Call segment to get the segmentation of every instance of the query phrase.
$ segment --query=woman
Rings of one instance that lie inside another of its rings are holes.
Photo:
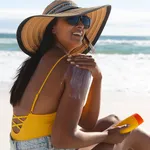
[[[85,54],[92,48],[92,44],[95,44],[104,27],[110,12],[110,6],[97,7],[85,9],[80,8],[70,0],[55,0],[54,2],[47,6],[42,15],[30,17],[23,21],[18,28],[17,35],[17,39],[20,47],[24,52],[30,56],[23,64],[20,69],[16,80],[11,90],[11,95],[10,102],[13,107],[13,112],[11,136],[11,150],[22,150],[29,149],[35,150],[62,149],[76,149],[83,148],[88,149],[88,146],[93,146],[89,149],[98,150],[110,150],[121,147],[119,145],[115,147],[114,145],[122,142],[129,134],[120,134],[120,130],[127,127],[125,126],[127,125],[115,128],[109,127],[120,120],[116,116],[112,115],[100,120],[98,118],[100,107],[100,96],[102,76],[97,64],[91,56]],[[91,87],[89,83],[91,77],[93,78]],[[89,85],[90,89],[88,93],[87,92]]]

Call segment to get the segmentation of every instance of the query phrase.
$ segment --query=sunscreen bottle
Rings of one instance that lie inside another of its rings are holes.
[[[127,118],[122,121],[116,125],[114,126],[121,126],[126,124],[130,125],[126,128],[121,130],[120,129],[120,133],[126,133],[130,132],[136,128],[141,124],[144,122],[144,121],[140,115],[136,113]]]

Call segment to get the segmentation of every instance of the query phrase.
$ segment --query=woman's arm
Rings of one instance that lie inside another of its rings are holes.
[[[72,69],[69,69],[68,73],[66,74],[65,83],[65,89],[60,101],[60,103],[57,112],[56,118],[53,126],[52,133],[52,143],[55,147],[60,148],[76,148],[85,147],[102,142],[106,139],[108,133],[107,132],[84,132],[80,131],[77,127],[80,119],[83,107],[86,90],[85,84],[86,82],[87,74],[90,73],[86,70],[75,67],[72,67]]]
[[[78,55],[71,57],[70,62],[74,62],[74,65],[78,65],[78,67],[84,69],[84,70],[88,70],[91,74],[93,78],[93,79],[89,92],[87,99],[86,105],[84,106],[81,117],[79,123],[79,125],[83,128],[88,130],[88,131],[93,129],[95,125],[96,125],[100,110],[101,91],[101,89],[102,76],[101,72],[98,67],[94,59],[90,55],[86,55],[80,54],[82,55]]]
[[[98,78],[93,78],[93,80],[88,94],[87,101],[83,109],[79,124],[82,128],[89,130],[92,130],[96,124],[97,122],[100,110],[101,94],[101,86],[102,78],[100,77],[96,77]]]

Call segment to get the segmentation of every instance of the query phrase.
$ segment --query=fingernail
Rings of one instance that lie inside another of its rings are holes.
[[[76,67],[79,67],[79,65],[76,65]]]
[[[124,127],[128,127],[128,124],[125,124]]]
[[[71,58],[73,56],[70,55],[67,57]]]
[[[72,59],[68,58],[67,61],[70,61]]]
[[[75,64],[75,62],[70,62],[71,64]]]

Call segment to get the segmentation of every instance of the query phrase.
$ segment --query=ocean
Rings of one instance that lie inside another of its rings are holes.
[[[135,94],[141,93],[146,94],[150,94],[150,36],[101,36],[96,45],[95,46],[96,50],[96,54],[93,55],[98,65],[101,70],[103,76],[102,89],[106,91],[113,91],[130,93]],[[19,48],[16,41],[15,34],[0,34],[0,88],[11,87],[15,77],[17,69],[20,65],[27,57]]]
[[[96,52],[96,53],[111,54],[150,54],[150,36],[101,36],[98,41],[96,45],[95,44]],[[18,51],[20,50],[17,44],[16,37],[15,39],[15,34],[0,34],[0,51]]]

